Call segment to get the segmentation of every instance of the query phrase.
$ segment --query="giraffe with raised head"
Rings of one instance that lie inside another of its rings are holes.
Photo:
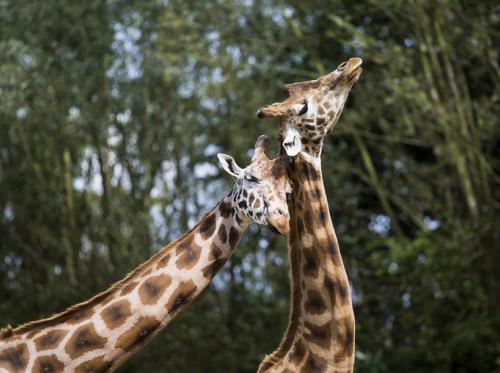
[[[279,121],[279,130],[282,150],[294,159],[288,167],[288,174],[293,190],[289,205],[290,216],[289,257],[291,269],[291,307],[288,327],[278,348],[264,359],[259,368],[258,373],[296,372],[313,373],[352,372],[355,358],[355,323],[348,279],[341,256],[337,239],[331,219],[322,177],[321,158],[323,140],[339,119],[350,90],[361,74],[361,58],[351,58],[330,73],[315,80],[295,83],[283,86],[289,97],[283,101],[264,107],[257,112],[258,118],[271,117]]]
[[[270,226],[279,233],[286,234],[289,230],[289,216],[285,194],[290,192],[286,172],[288,157],[284,155],[271,159],[265,153],[270,141],[262,135],[256,143],[256,150],[250,165],[242,170],[230,155],[217,154],[224,169],[235,178],[235,185],[231,192],[183,236],[166,246],[122,280],[114,284],[107,290],[88,300],[51,317],[22,325],[14,329],[7,328],[0,331],[0,373],[26,372],[43,373],[70,372],[112,372],[129,357],[141,348],[158,333],[180,312],[204,290],[232,254],[242,234],[251,222]]]

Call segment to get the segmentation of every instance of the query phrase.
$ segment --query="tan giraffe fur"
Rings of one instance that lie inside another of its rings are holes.
[[[286,196],[289,186],[286,174],[288,157],[282,156],[270,160],[264,152],[270,140],[262,136],[256,144],[256,152],[250,165],[244,169],[239,168],[230,156],[218,155],[225,169],[237,179],[233,191],[203,217],[200,222],[181,237],[165,247],[121,281],[116,283],[107,290],[91,299],[70,308],[49,318],[25,324],[14,329],[6,328],[0,334],[0,372],[31,372],[38,373],[77,372],[111,372],[159,333],[167,324],[205,289],[233,252],[241,235],[252,221],[272,226],[281,233],[287,233],[289,229]]]
[[[285,101],[265,107],[258,111],[258,117],[276,117],[280,124],[280,136],[284,150],[290,155],[296,155],[288,168],[288,174],[293,187],[293,194],[289,205],[290,217],[289,256],[291,268],[291,307],[289,324],[278,349],[264,359],[259,368],[258,373],[290,373],[294,372],[311,373],[353,372],[355,346],[355,323],[347,275],[342,260],[337,239],[331,219],[321,171],[321,153],[323,140],[333,127],[339,118],[350,90],[361,74],[361,58],[352,58],[332,72],[316,80],[285,85],[285,89],[289,96]]]

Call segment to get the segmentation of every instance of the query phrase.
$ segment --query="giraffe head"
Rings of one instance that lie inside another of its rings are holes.
[[[250,164],[244,168],[239,167],[233,157],[219,152],[218,157],[225,171],[235,178],[235,185],[231,193],[231,197],[234,207],[242,219],[264,225],[268,225],[275,231],[282,234],[288,233],[290,229],[287,201],[287,194],[291,192],[291,187],[287,177],[286,169],[289,159],[284,155],[272,159],[268,157],[266,151],[271,141],[266,136],[260,136],[255,146],[255,152]]]
[[[319,156],[324,138],[331,130],[339,118],[351,88],[358,79],[362,71],[361,66],[362,62],[360,58],[355,57],[343,62],[333,71],[315,80],[294,83],[285,85],[284,88],[289,97],[283,101],[266,106],[257,111],[258,118],[271,117],[277,118],[280,123],[280,135],[284,149],[289,156],[295,156],[301,151],[315,157]]]

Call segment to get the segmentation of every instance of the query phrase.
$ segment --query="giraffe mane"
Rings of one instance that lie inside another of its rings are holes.
[[[204,221],[206,217],[214,211],[222,202],[221,202],[204,214],[197,224],[196,224],[176,240],[166,245],[147,260],[132,271],[126,275],[126,277],[112,284],[109,288],[87,300],[69,307],[65,310],[59,313],[54,314],[46,318],[22,324],[13,329],[10,325],[0,329],[0,340],[4,340],[14,336],[23,334],[42,327],[52,326],[70,319],[73,314],[96,305],[101,302],[109,296],[122,288],[124,284],[136,277],[146,268],[155,262],[168,251],[177,245],[194,231]]]

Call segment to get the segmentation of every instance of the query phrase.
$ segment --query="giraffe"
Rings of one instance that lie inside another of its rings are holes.
[[[288,326],[280,345],[273,353],[265,357],[257,373],[326,372],[352,372],[354,364],[355,324],[348,279],[342,260],[337,239],[331,219],[321,171],[321,154],[323,141],[339,119],[350,90],[361,74],[361,58],[351,58],[332,72],[314,80],[284,85],[288,98],[283,101],[262,108],[256,113],[259,118],[271,117],[278,119],[282,150],[294,158],[288,167],[288,174],[293,190],[289,205],[290,216],[289,255],[291,270],[291,307]]]
[[[235,183],[231,193],[204,215],[198,223],[180,238],[166,246],[123,279],[89,300],[48,318],[28,323],[14,329],[7,327],[0,334],[0,373],[26,372],[76,372],[111,372],[159,333],[177,314],[183,310],[205,289],[233,252],[242,234],[251,222],[269,226],[278,233],[285,234],[289,231],[289,218],[286,196],[290,192],[286,172],[289,157],[282,155],[270,160],[266,153],[270,140],[262,135],[256,143],[255,153],[249,166],[240,169],[232,156],[218,153],[218,157],[224,170],[234,177]]]

